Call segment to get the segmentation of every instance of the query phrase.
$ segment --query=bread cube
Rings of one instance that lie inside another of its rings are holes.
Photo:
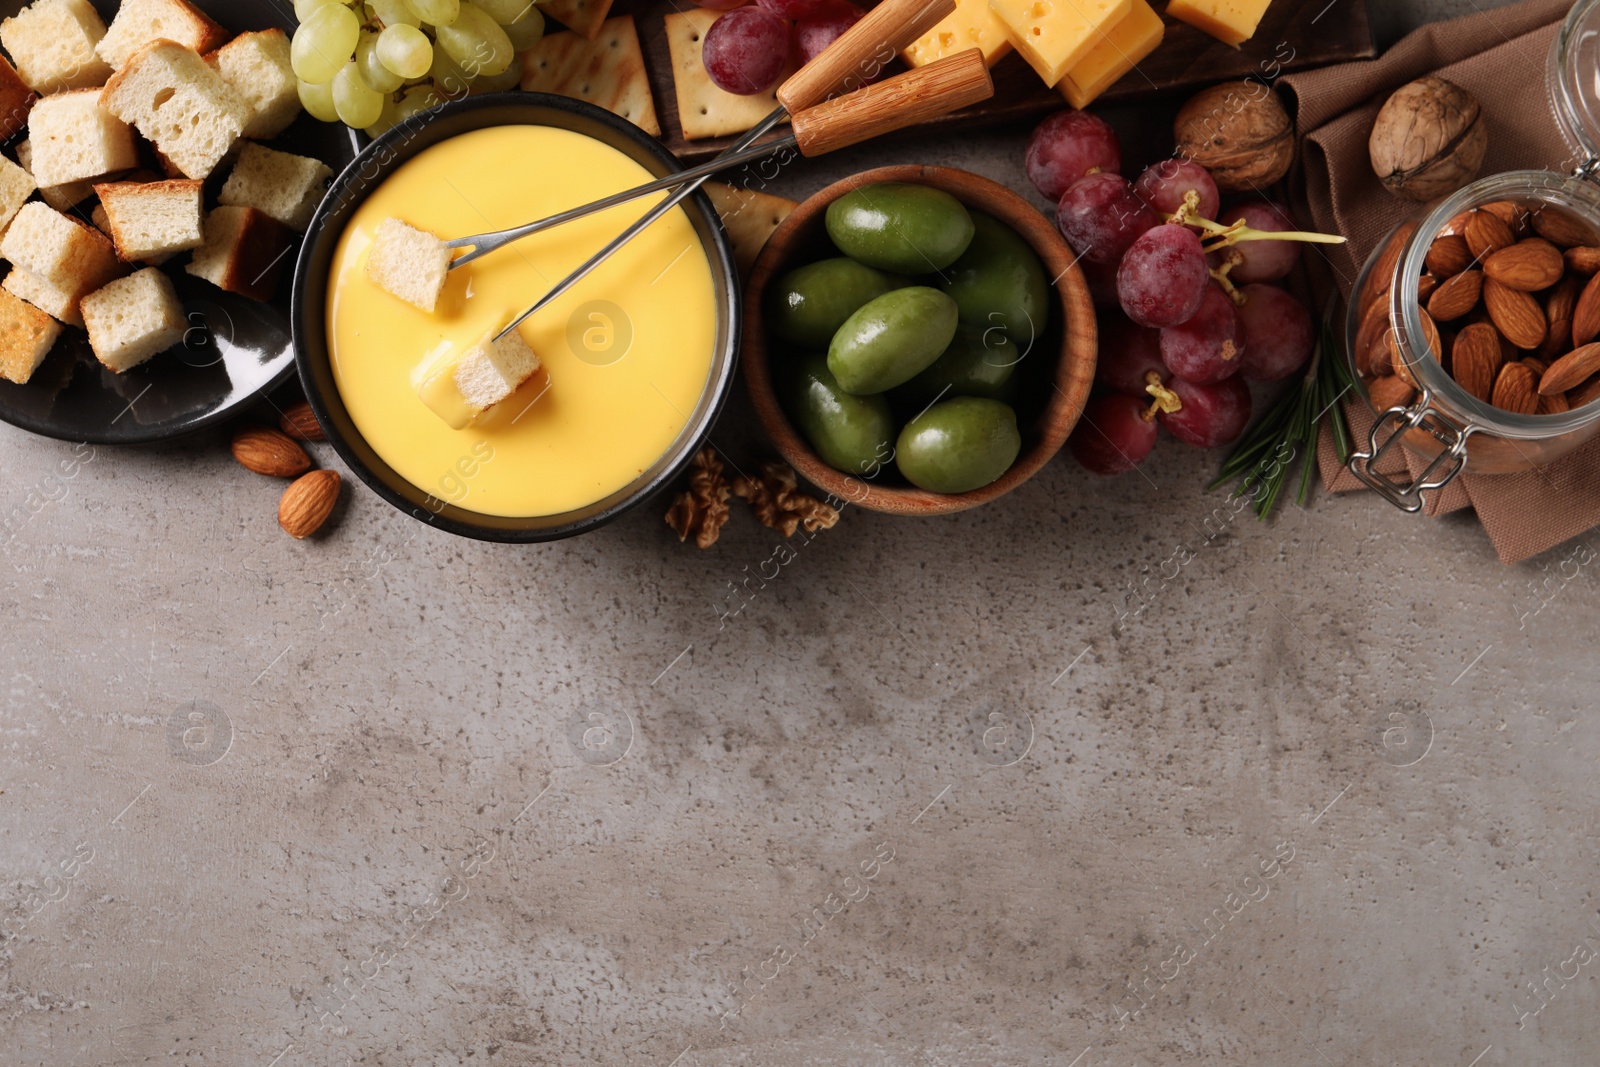
[[[60,186],[38,187],[38,192],[48,205],[60,212],[66,213],[93,194],[93,181],[79,181]],[[22,168],[31,174],[33,162],[31,144],[25,139],[17,143],[16,150],[18,161]]]
[[[17,384],[26,384],[51,350],[62,331],[62,325],[51,316],[0,288],[0,377]]]
[[[97,185],[95,190],[106,213],[108,229],[120,258],[127,262],[151,260],[198,247],[203,243],[202,181],[178,179],[139,184],[126,182]]]
[[[302,112],[297,80],[292,70],[290,39],[281,29],[272,28],[265,31],[242,34],[206,57],[207,61],[250,107],[251,116],[243,131],[245,137],[261,140],[271,140],[283,132]]]
[[[186,178],[204,180],[230,151],[250,118],[250,107],[193,49],[159,39],[132,55],[103,88],[100,104],[119,119],[135,126]]]
[[[83,298],[81,310],[94,354],[103,365],[117,373],[123,373],[181,342],[187,330],[187,321],[172,283],[159,269],[148,267],[129,276],[112,282]]]
[[[102,285],[117,274],[119,269],[112,242],[96,229],[34,200],[24,205],[0,239],[0,257],[68,291],[89,291]]]
[[[106,27],[89,0],[38,0],[15,15],[0,22],[0,43],[15,60],[21,79],[41,95],[102,86],[111,74],[113,69],[96,53],[96,47],[106,34]]]
[[[0,287],[31,305],[68,325],[81,328],[83,324],[80,312],[81,299],[96,286],[75,290],[70,290],[50,282],[21,268],[14,268],[8,273]]]
[[[4,230],[37,189],[35,181],[25,168],[0,155],[0,233]]]
[[[433,312],[446,281],[453,251],[435,235],[415,228],[397,218],[387,218],[378,227],[366,262],[366,273],[369,279],[384,290],[426,312]]]
[[[28,124],[34,179],[44,188],[104,177],[111,172],[131,169],[139,163],[131,127],[101,108],[98,88],[65,92],[42,99],[32,109]]]
[[[225,290],[264,302],[272,298],[293,242],[293,232],[261,211],[249,207],[224,206],[213,210],[207,215],[204,227],[204,242],[186,268],[188,272]]]
[[[0,55],[0,140],[8,139],[26,127],[29,115],[37,97],[4,57]]]
[[[539,369],[541,361],[516,330],[496,341],[497,330],[491,330],[465,350],[448,340],[435,349],[413,375],[413,384],[424,404],[454,429],[465,429],[492,407],[511,395]]]
[[[251,143],[246,143],[219,196],[219,202],[225,206],[252,207],[264,212],[290,228],[302,232],[306,230],[332,176],[332,170],[318,160],[282,152]]]
[[[136,52],[154,42],[163,39],[202,53],[214,51],[229,39],[228,32],[184,0],[123,0],[110,27],[96,49],[98,56],[114,69],[120,70]]]

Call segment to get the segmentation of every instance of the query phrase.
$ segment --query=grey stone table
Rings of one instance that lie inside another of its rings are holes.
[[[9,1065],[864,1065],[1404,1064],[1561,1065],[1592,1061],[1600,1037],[1595,796],[1598,584],[1563,548],[1527,565],[1503,568],[1471,519],[1413,520],[1367,497],[1325,498],[1263,526],[1200,491],[1216,460],[1166,443],[1140,476],[1098,481],[1063,459],[997,507],[930,522],[848,512],[724,621],[725,596],[774,554],[775,537],[741,514],[710,553],[679,546],[652,507],[590,537],[543,548],[499,548],[436,535],[356,490],[327,538],[297,544],[275,527],[276,488],[234,466],[219,436],[152,450],[96,450],[60,480],[65,447],[2,429],[4,511],[46,495],[4,550],[0,842],[0,1062]],[[889,145],[788,174],[794,194],[873,162],[940,160],[1023,186],[1013,132],[938,146]],[[717,433],[730,451],[758,449],[758,432],[735,415]],[[1401,5],[1394,23],[1487,4]]]

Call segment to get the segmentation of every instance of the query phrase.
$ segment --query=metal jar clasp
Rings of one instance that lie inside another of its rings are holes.
[[[1352,453],[1346,467],[1360,480],[1401,510],[1413,513],[1423,510],[1427,503],[1427,495],[1442,489],[1461,473],[1465,466],[1467,444],[1473,428],[1461,429],[1431,407],[1431,396],[1426,391],[1414,406],[1391,408],[1379,414],[1370,431],[1367,451]],[[1400,447],[1405,435],[1419,429],[1441,445],[1442,449],[1418,476],[1404,480],[1381,473],[1374,468],[1391,450]]]

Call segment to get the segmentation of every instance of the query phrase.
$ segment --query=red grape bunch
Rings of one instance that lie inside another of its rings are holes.
[[[758,95],[774,88],[787,69],[804,65],[823,51],[862,18],[866,11],[845,0],[759,0],[751,5],[742,0],[697,0],[700,6],[726,12],[707,30],[702,46],[702,62],[711,81],[725,91],[740,95]]]
[[[1161,426],[1183,443],[1211,449],[1237,440],[1252,418],[1250,382],[1277,382],[1305,368],[1315,347],[1312,317],[1304,304],[1278,285],[1298,264],[1301,242],[1334,240],[1297,231],[1282,207],[1262,199],[1223,206],[1218,186],[1204,167],[1190,160],[1172,159],[1151,165],[1130,182],[1122,174],[1122,150],[1114,129],[1093,114],[1068,109],[1045,119],[1030,137],[1025,160],[1028,175],[1041,194],[1057,203],[1057,225],[1080,258],[1101,313],[1097,389],[1069,443],[1074,456],[1090,471],[1109,475],[1130,472],[1152,452]]]

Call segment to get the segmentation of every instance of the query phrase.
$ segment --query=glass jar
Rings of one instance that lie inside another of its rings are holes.
[[[1528,381],[1536,385],[1550,364],[1573,349],[1569,310],[1580,284],[1588,285],[1591,264],[1576,272],[1568,256],[1561,283],[1498,300],[1492,315],[1481,298],[1472,310],[1457,315],[1461,300],[1440,301],[1441,322],[1424,311],[1443,284],[1462,272],[1443,241],[1432,265],[1428,257],[1441,237],[1462,237],[1470,213],[1484,209],[1505,221],[1514,241],[1548,237],[1558,248],[1600,246],[1600,0],[1580,0],[1570,11],[1552,47],[1546,71],[1552,107],[1563,134],[1582,162],[1570,176],[1554,171],[1512,171],[1477,180],[1394,231],[1377,247],[1358,279],[1346,314],[1344,351],[1353,377],[1376,418],[1365,447],[1350,457],[1349,470],[1391,502],[1408,511],[1421,511],[1431,495],[1467,469],[1476,474],[1518,473],[1542,467],[1570,453],[1600,431],[1600,378],[1536,401],[1529,399]],[[1452,367],[1454,336],[1474,322],[1487,322],[1499,337],[1499,363],[1486,372],[1481,357]],[[1421,475],[1398,477],[1378,472],[1379,460],[1401,446],[1427,461]],[[1515,343],[1531,338],[1529,296],[1546,324],[1544,340],[1528,349]],[[1568,326],[1549,323],[1548,314],[1568,312]],[[1476,256],[1467,269],[1480,270],[1483,256]],[[1506,371],[1510,363],[1521,363],[1527,370]],[[1479,251],[1490,246],[1476,233]],[[1521,322],[1521,330],[1500,327]]]

